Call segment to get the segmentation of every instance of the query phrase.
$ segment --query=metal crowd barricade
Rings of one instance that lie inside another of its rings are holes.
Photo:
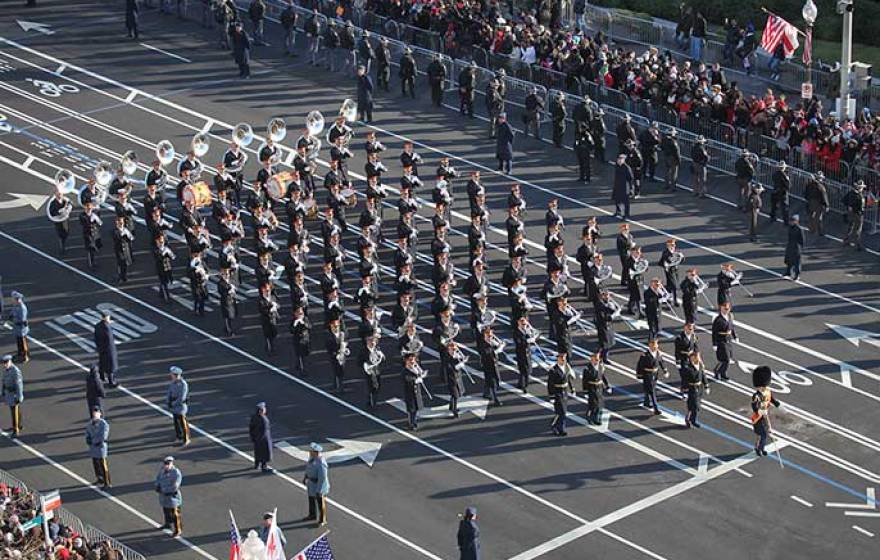
[[[109,535],[90,525],[85,523],[66,508],[62,507],[55,510],[55,516],[60,524],[69,527],[76,533],[82,536],[88,543],[98,543],[107,541],[113,549],[118,550],[123,560],[145,560],[144,556],[138,553]],[[31,489],[22,481],[4,470],[0,470],[0,481],[10,486],[19,488],[25,492],[33,491],[39,497],[39,491]]]

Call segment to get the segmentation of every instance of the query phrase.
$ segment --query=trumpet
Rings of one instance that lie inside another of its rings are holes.
[[[667,305],[671,313],[678,319],[678,316],[674,308],[672,303],[672,299],[671,295],[665,287],[661,283],[659,294],[659,300],[661,304],[664,303]]]
[[[440,341],[441,345],[445,346],[450,342],[454,340],[460,333],[460,325],[453,323],[448,331],[448,336],[441,336]]]
[[[496,320],[497,316],[495,312],[491,310],[487,309],[481,313],[477,326],[479,331],[481,332],[487,327],[493,326]]]
[[[496,357],[505,351],[504,350],[506,343],[495,335],[493,334],[488,341]]]
[[[577,323],[582,318],[582,313],[578,311],[572,306],[570,304],[566,304],[562,310],[562,314],[567,318],[566,323],[570,325]]]
[[[350,356],[350,349],[348,348],[348,344],[345,339],[344,334],[340,332],[339,336],[340,340],[339,350],[335,354],[336,361],[339,363],[343,363],[346,357]]]
[[[606,303],[611,310],[611,319],[615,320],[620,318],[622,313],[622,306],[616,300],[609,299]]]
[[[425,391],[425,393],[429,400],[433,400],[433,396],[425,384],[425,380],[427,376],[427,371],[422,368],[418,363],[415,362],[413,371],[416,375],[415,383]]]
[[[540,332],[529,323],[526,323],[525,330],[524,335],[525,333],[527,344],[535,344],[540,336]]]

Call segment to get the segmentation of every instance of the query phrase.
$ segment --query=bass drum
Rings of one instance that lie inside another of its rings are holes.
[[[101,186],[95,183],[95,193],[91,200],[95,203],[96,207],[102,206],[106,201],[108,193],[107,188]],[[84,207],[85,200],[88,189],[88,185],[83,185],[79,190],[76,198],[80,207]]]
[[[209,185],[203,181],[199,181],[194,184],[184,187],[182,193],[183,202],[190,202],[197,208],[208,206],[211,204],[212,200],[211,191]]]
[[[276,174],[270,177],[266,185],[266,191],[271,198],[275,200],[280,200],[284,198],[288,184],[293,178],[293,173],[284,171]]]

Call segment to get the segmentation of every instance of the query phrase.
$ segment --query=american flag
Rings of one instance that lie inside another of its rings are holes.
[[[330,547],[329,541],[326,533],[325,533],[293,558],[290,560],[334,560],[334,557]]]
[[[240,535],[234,517],[231,510],[229,510],[230,520],[230,560],[241,560],[241,547],[240,549],[241,541]]]
[[[770,14],[764,29],[760,47],[772,55],[781,41],[784,46],[786,58],[790,58],[799,46],[798,35],[798,31],[796,27],[778,16]]]

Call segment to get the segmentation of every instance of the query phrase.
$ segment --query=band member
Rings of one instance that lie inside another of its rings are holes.
[[[558,354],[556,363],[548,373],[547,383],[548,391],[553,401],[554,415],[551,425],[551,431],[557,436],[566,436],[567,406],[567,399],[571,386],[571,378],[568,372],[571,368],[567,362],[567,354]]]
[[[687,277],[681,282],[680,286],[682,294],[682,306],[684,313],[686,323],[696,324],[698,307],[697,298],[699,292],[700,286],[697,280],[698,277],[696,268],[692,268],[687,271]]]
[[[417,361],[417,355],[414,353],[404,354],[404,369],[403,373],[404,397],[410,430],[414,431],[418,431],[419,411],[424,407],[424,403],[422,393],[425,375],[425,373],[419,365]]]
[[[629,294],[627,306],[627,310],[630,315],[636,315],[638,319],[643,319],[644,315],[641,308],[643,277],[643,272],[638,271],[638,264],[642,259],[641,247],[636,246],[630,249],[630,253],[626,265],[628,272],[628,282],[627,286]]]
[[[680,283],[678,271],[678,264],[673,264],[678,257],[674,257],[678,252],[676,246],[676,240],[671,238],[666,241],[665,247],[658,262],[658,266],[663,266],[665,275],[665,285],[669,292],[672,298],[672,305],[679,306],[678,293],[678,287]]]
[[[171,302],[170,288],[173,282],[173,260],[176,258],[174,252],[167,246],[165,236],[161,234],[155,238],[155,245],[153,251],[153,255],[157,274],[159,281],[159,290],[162,297],[165,302]]]
[[[49,203],[49,214],[56,218],[53,221],[54,227],[59,240],[60,253],[63,257],[66,252],[66,244],[69,233],[69,215],[73,208],[72,203],[63,194],[58,188],[53,192],[53,197]]]
[[[398,294],[398,300],[393,309],[391,319],[393,329],[399,333],[402,333],[402,327],[407,324],[416,320],[418,316],[418,309],[413,301],[412,293],[405,292]]]
[[[155,185],[147,185],[146,192],[142,202],[145,221],[149,224],[154,214],[154,209],[159,209],[164,213],[166,209],[166,205],[164,195],[160,189]]]
[[[188,268],[188,273],[193,301],[193,311],[199,315],[204,315],[205,311],[205,305],[208,298],[208,273],[203,262],[201,251],[194,251],[191,255],[191,259]]]
[[[454,272],[454,268],[449,258],[449,252],[444,250],[438,253],[435,258],[435,262],[432,271],[432,283],[436,291],[439,291],[441,285],[446,284],[450,287],[456,283]]]
[[[330,146],[339,148],[340,146],[347,145],[353,132],[351,128],[346,123],[345,116],[340,114],[335,118],[335,122],[328,130],[326,137]],[[343,139],[343,143],[341,145],[338,141],[339,137]],[[331,160],[337,159],[339,158],[331,158]],[[349,152],[348,157],[352,156]]]
[[[102,246],[102,242],[100,234],[100,229],[103,223],[96,210],[94,202],[85,202],[84,209],[79,218],[80,223],[82,227],[84,247],[87,253],[87,262],[90,269],[94,270],[96,267],[96,256]]]
[[[2,357],[2,383],[0,386],[0,395],[10,409],[11,421],[11,430],[13,438],[18,438],[22,429],[22,425],[21,404],[24,399],[24,390],[23,377],[21,371],[17,366],[13,364],[13,359],[11,355],[7,354]]]
[[[703,391],[709,392],[708,382],[706,378],[701,357],[698,351],[694,351],[688,357],[682,368],[682,379],[686,393],[687,403],[686,401],[687,411],[685,419],[685,427],[689,428],[692,426],[697,428],[701,427],[697,420],[697,416],[700,410]]]
[[[523,315],[518,318],[516,326],[513,332],[517,368],[519,375],[517,387],[525,393],[528,393],[528,386],[531,382],[532,368],[532,351],[540,333],[530,325],[529,320],[527,315]]]
[[[89,454],[92,461],[93,467],[96,477],[96,484],[101,484],[104,489],[112,487],[107,456],[108,458],[108,445],[110,430],[109,423],[102,417],[102,413],[100,409],[96,409],[92,411],[90,420],[87,424],[85,430],[85,439],[89,449]]]
[[[472,63],[464,68],[459,74],[458,79],[459,103],[459,107],[461,115],[466,115],[470,117],[474,117],[474,111],[473,107],[475,96],[476,72],[477,65],[476,61],[472,61]]]
[[[551,339],[556,340],[556,330],[557,316],[559,309],[556,300],[563,297],[567,297],[571,294],[569,289],[562,279],[562,271],[557,268],[549,270],[549,275],[542,288],[541,299],[545,302],[545,306],[548,314],[548,320],[550,324],[550,330],[549,335]]]
[[[224,164],[221,162],[216,165],[216,172],[213,178],[213,186],[219,198],[220,193],[224,193],[224,200],[228,199],[228,193],[234,190],[234,178],[227,172]],[[231,199],[229,202],[231,206]]]
[[[684,369],[688,362],[690,356],[694,353],[699,353],[699,345],[698,338],[695,332],[694,324],[686,322],[682,330],[676,337],[674,342],[675,348],[675,359],[679,367],[679,372],[681,379],[681,388],[682,398],[687,393],[687,383],[685,380]]]
[[[462,372],[466,367],[465,363],[466,359],[463,353],[454,340],[450,339],[441,348],[441,358],[442,370],[449,395],[449,409],[455,419],[459,417],[458,402],[465,392],[462,376]]]
[[[610,291],[602,290],[599,296],[594,303],[595,324],[597,329],[597,333],[599,348],[598,352],[604,364],[610,363],[608,356],[616,341],[613,321],[617,308],[611,299]]]
[[[244,178],[243,171],[247,158],[247,154],[245,154],[237,143],[231,142],[227,150],[224,155],[223,164],[227,174],[231,177],[234,201],[237,208],[241,208],[241,193]]]
[[[238,315],[238,303],[236,297],[236,288],[231,279],[231,270],[228,268],[221,268],[220,277],[217,287],[219,295],[221,315],[223,319],[225,335],[230,336],[233,334],[233,321]]]
[[[736,275],[733,264],[731,263],[725,263],[721,265],[721,270],[716,277],[717,291],[717,302],[719,306],[725,303],[731,303],[732,301],[730,294]]]
[[[381,386],[381,376],[380,367],[385,358],[384,354],[378,347],[378,336],[371,336],[366,339],[365,348],[361,358],[362,368],[366,379],[367,395],[368,398],[367,403],[368,408],[375,408],[377,396]]]
[[[307,376],[308,373],[304,366],[305,360],[310,353],[311,346],[310,341],[311,323],[305,313],[305,307],[294,305],[289,330],[292,336],[291,355],[292,373]]]
[[[182,499],[180,488],[183,478],[181,472],[174,464],[174,459],[171,455],[164,458],[163,466],[155,478],[155,489],[159,496],[159,501],[163,510],[164,522],[162,530],[172,530],[172,537],[177,537],[181,535],[182,529],[181,507]]]
[[[113,236],[114,254],[116,258],[118,276],[117,283],[127,282],[128,278],[128,269],[132,262],[132,246],[134,237],[130,229],[125,226],[125,219],[122,217],[116,217],[116,226],[113,232]]]
[[[694,196],[704,198],[708,197],[707,180],[707,171],[710,159],[709,153],[706,147],[706,137],[699,135],[692,149],[691,158],[693,165],[692,173],[694,182],[693,189]]]
[[[509,264],[506,266],[502,276],[502,285],[510,291],[515,282],[519,281],[521,285],[525,285],[527,281],[527,271],[525,267],[522,263],[522,256],[515,254],[511,256]]]
[[[413,144],[412,142],[407,140],[403,144],[403,150],[399,157],[402,167],[405,171],[409,167],[413,176],[418,177],[419,174],[417,166],[423,162],[422,157],[414,151]]]
[[[450,286],[448,282],[441,282],[431,306],[431,311],[435,318],[436,319],[440,319],[443,313],[454,313],[455,306],[450,289]]]
[[[629,281],[629,268],[627,264],[630,250],[636,246],[634,239],[630,231],[629,224],[624,223],[619,225],[619,233],[616,239],[616,246],[621,265],[621,286],[626,287]]]
[[[500,382],[500,376],[497,368],[498,358],[498,354],[503,351],[504,343],[499,340],[494,334],[491,326],[486,326],[482,331],[482,336],[478,339],[477,343],[484,379],[484,383],[483,398],[490,400],[493,406],[502,406],[497,394],[498,386]]]
[[[145,177],[145,184],[148,191],[149,191],[151,187],[155,187],[155,191],[162,192],[167,184],[168,176],[160,161],[158,159],[151,161],[151,168],[147,173]]]
[[[179,174],[180,179],[177,184],[175,190],[175,194],[177,202],[182,205],[185,199],[184,196],[184,192],[187,188],[193,184],[189,174],[190,173],[189,169],[182,169]]]
[[[579,247],[575,257],[580,265],[582,277],[584,283],[583,294],[587,297],[589,301],[592,301],[591,293],[595,285],[594,276],[593,259],[596,253],[596,247],[590,235],[587,234],[582,236],[582,245]]]
[[[644,292],[644,299],[645,313],[648,325],[649,335],[649,339],[653,339],[658,337],[660,332],[660,319],[662,314],[661,305],[667,294],[663,293],[663,287],[658,278],[652,278],[649,286]]]
[[[788,171],[788,167],[785,161],[780,161],[778,167],[773,173],[772,179],[773,189],[770,199],[771,207],[770,206],[769,220],[772,225],[776,220],[776,216],[777,208],[780,208],[783,224],[789,224],[789,209],[791,184],[791,180]]]
[[[655,338],[648,341],[646,352],[640,356],[636,369],[636,377],[642,381],[644,396],[642,406],[646,408],[651,407],[655,415],[661,414],[657,404],[656,389],[656,384],[662,371],[664,378],[669,376],[659,350],[659,343]]]
[[[166,393],[166,400],[167,406],[173,417],[176,441],[185,446],[189,445],[190,441],[190,431],[187,418],[189,399],[189,387],[187,382],[183,378],[183,373],[182,369],[176,366],[172,366],[169,370],[171,380]]]
[[[274,341],[278,334],[277,323],[280,318],[279,305],[275,296],[272,292],[272,287],[270,283],[261,283],[259,289],[260,295],[258,304],[262,330],[265,341],[266,352],[271,355],[274,351]]]
[[[557,344],[557,352],[567,354],[571,352],[572,346],[570,330],[571,325],[573,325],[580,319],[580,314],[568,303],[567,298],[563,296],[555,300],[557,310],[554,327],[555,340]]]
[[[713,321],[712,328],[712,343],[716,350],[716,358],[718,362],[714,369],[715,379],[727,380],[729,379],[727,374],[730,363],[734,360],[733,346],[733,342],[737,340],[730,303],[727,302],[719,305],[719,313]]]
[[[781,406],[781,402],[774,397],[769,387],[772,373],[768,366],[758,366],[753,372],[753,385],[756,390],[751,399],[751,407],[752,411],[751,420],[757,438],[755,452],[758,456],[766,456],[765,446],[772,431],[772,427],[769,414],[769,408],[771,404],[777,408]]]
[[[339,319],[332,319],[327,322],[328,326],[328,334],[326,346],[333,371],[334,383],[334,388],[340,393],[344,393],[345,389],[343,383],[346,357],[350,354],[345,331],[342,327]]]
[[[601,425],[601,412],[604,398],[603,391],[603,384],[606,390],[610,391],[604,372],[604,365],[601,360],[599,352],[590,355],[590,360],[586,365],[582,373],[582,387],[587,396],[588,403],[587,406],[586,419],[589,424],[594,425]]]
[[[864,221],[864,216],[867,204],[867,198],[865,194],[865,190],[866,186],[864,180],[860,180],[855,183],[850,191],[848,191],[844,197],[843,202],[847,209],[847,214],[848,224],[847,233],[843,241],[844,247],[853,244],[857,251],[862,251],[864,247],[862,237],[862,233]]]

